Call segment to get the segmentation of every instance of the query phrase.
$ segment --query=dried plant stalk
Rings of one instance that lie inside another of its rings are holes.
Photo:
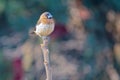
[[[52,74],[50,64],[49,55],[49,51],[48,47],[49,39],[48,37],[42,37],[43,43],[41,44],[41,48],[43,52],[44,59],[44,63],[46,71],[46,78],[47,76],[46,80],[52,80]]]
[[[114,69],[113,65],[108,65],[106,69],[106,71],[110,79],[111,80],[120,80],[119,74],[117,73],[116,69]]]

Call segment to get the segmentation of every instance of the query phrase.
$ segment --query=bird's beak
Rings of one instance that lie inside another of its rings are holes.
[[[51,19],[53,16],[52,15],[48,15],[48,19]]]

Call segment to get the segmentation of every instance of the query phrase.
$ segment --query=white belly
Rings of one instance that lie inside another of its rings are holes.
[[[49,24],[51,25],[42,24],[41,22],[41,24],[36,26],[36,30],[35,33],[40,36],[47,36],[51,34],[53,32],[54,28],[54,24]]]

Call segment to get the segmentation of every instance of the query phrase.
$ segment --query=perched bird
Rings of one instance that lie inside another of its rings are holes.
[[[49,35],[53,32],[55,24],[53,17],[51,14],[52,13],[47,12],[43,12],[45,13],[42,13],[36,25],[34,33],[39,36],[41,37],[45,37]]]

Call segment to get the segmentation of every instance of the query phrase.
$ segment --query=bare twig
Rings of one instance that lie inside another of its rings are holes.
[[[43,52],[44,59],[44,63],[46,71],[46,78],[47,76],[46,80],[52,80],[52,74],[50,64],[49,55],[49,51],[48,47],[49,39],[48,37],[42,37],[43,43],[41,44],[41,48]]]
[[[110,79],[111,80],[120,80],[119,76],[117,72],[114,68],[113,65],[108,65],[106,69],[106,71]]]

